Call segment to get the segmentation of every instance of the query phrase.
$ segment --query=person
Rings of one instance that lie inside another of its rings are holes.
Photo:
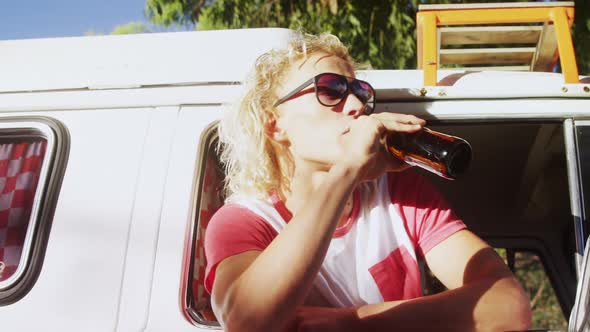
[[[368,82],[355,78],[355,64],[344,45],[333,35],[297,34],[285,49],[269,51],[258,58],[241,101],[227,111],[220,123],[221,158],[226,167],[226,182],[229,198],[211,219],[205,237],[206,267],[205,288],[210,292],[214,313],[226,331],[365,331],[416,330],[491,331],[524,330],[531,325],[530,303],[521,286],[492,248],[468,230],[427,180],[402,162],[384,153],[383,136],[398,132],[409,133],[421,130],[426,122],[412,115],[374,112],[375,92]],[[422,296],[418,259],[423,259],[434,274],[449,290],[435,295]]]

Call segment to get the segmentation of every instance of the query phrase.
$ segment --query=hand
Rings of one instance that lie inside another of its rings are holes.
[[[343,130],[340,137],[340,142],[342,147],[340,164],[358,170],[358,178],[359,182],[372,180],[380,176],[387,171],[401,171],[411,167],[402,161],[392,156],[384,150],[382,141],[387,134],[398,132],[412,133],[421,130],[425,123],[425,121],[412,115],[408,115],[391,113],[381,113],[368,116],[361,116],[357,119],[351,120]]]
[[[358,316],[354,308],[338,308],[316,307],[311,307],[303,306],[298,309],[294,318],[285,330],[285,332],[333,332],[362,331],[358,325]]]

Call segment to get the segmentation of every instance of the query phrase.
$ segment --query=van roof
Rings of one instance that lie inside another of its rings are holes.
[[[266,50],[284,45],[292,31],[287,29],[271,28],[262,29],[251,29],[208,31],[95,36],[0,41],[0,70],[3,78],[0,82],[0,92],[43,91],[48,90],[117,88],[162,85],[205,84],[212,82],[241,82],[258,56]]]
[[[259,55],[269,49],[284,46],[293,31],[277,28],[228,30],[75,37],[0,41],[0,69],[4,79],[0,81],[0,93],[89,89],[130,88],[183,85],[237,84],[242,81]],[[375,86],[379,99],[470,98],[557,97],[575,97],[590,98],[590,77],[581,77],[582,84],[565,85],[561,74],[536,72],[496,72],[439,70],[439,86],[423,88],[422,70],[372,70],[359,72],[359,76],[369,81]]]

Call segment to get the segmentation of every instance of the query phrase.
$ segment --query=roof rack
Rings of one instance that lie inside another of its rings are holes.
[[[417,15],[418,49],[418,69],[424,69],[424,86],[437,86],[437,70],[439,66],[451,66],[455,69],[474,70],[551,71],[559,56],[565,83],[579,83],[578,72],[570,30],[574,17],[574,1],[564,1],[560,2],[530,3],[500,3],[437,5],[420,5]]]

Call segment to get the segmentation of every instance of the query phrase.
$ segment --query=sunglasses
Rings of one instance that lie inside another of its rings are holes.
[[[355,95],[364,105],[363,114],[367,115],[373,112],[375,104],[375,92],[373,88],[368,82],[333,73],[321,73],[305,82],[288,94],[277,101],[274,105],[275,107],[289,100],[302,94],[301,91],[312,83],[314,83],[316,97],[319,103],[324,106],[335,106],[340,104],[351,93]]]

